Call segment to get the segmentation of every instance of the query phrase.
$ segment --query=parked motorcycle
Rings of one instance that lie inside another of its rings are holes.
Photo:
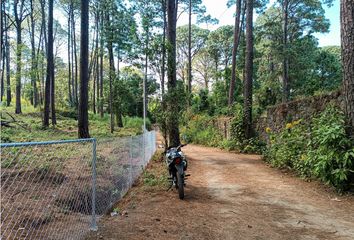
[[[178,189],[179,197],[180,199],[184,199],[184,190],[185,182],[187,179],[186,177],[190,175],[185,174],[185,173],[187,169],[187,163],[188,165],[186,158],[181,149],[183,147],[187,145],[188,144],[183,144],[176,147],[171,147],[167,150],[166,155],[166,164],[167,164],[170,176],[171,186],[170,188],[174,186]]]

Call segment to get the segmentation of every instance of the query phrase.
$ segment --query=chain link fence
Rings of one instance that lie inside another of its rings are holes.
[[[9,143],[1,144],[1,239],[79,239],[84,237],[90,229],[96,231],[99,218],[110,210],[117,201],[122,198],[140,175],[155,151],[156,132],[152,131],[138,136],[95,140],[89,139],[43,142],[17,143]]]

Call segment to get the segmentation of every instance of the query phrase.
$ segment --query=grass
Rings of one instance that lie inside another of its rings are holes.
[[[15,110],[13,106],[7,107],[0,106],[1,114],[1,119],[7,121],[12,122],[12,118],[7,113],[11,114],[16,120],[16,122],[10,123],[11,128],[3,126],[1,130],[1,142],[14,142],[60,140],[75,139],[78,137],[77,128],[77,117],[75,113],[66,111],[58,110],[57,113],[57,125],[46,128],[43,128],[42,123],[42,111],[39,109],[35,109],[31,106],[27,106],[22,108],[23,114],[14,114]],[[140,134],[142,129],[140,123],[142,120],[138,118],[133,118],[125,117],[126,127],[120,128],[116,127],[113,133],[110,132],[110,118],[107,113],[102,119],[98,114],[94,114],[90,112],[89,115],[89,129],[91,137],[100,138],[120,137]]]
[[[167,168],[163,159],[163,152],[161,151],[156,151],[156,152],[152,157],[151,161],[149,165],[144,171],[142,175],[142,181],[144,188],[149,189],[164,189],[168,187],[168,173]]]

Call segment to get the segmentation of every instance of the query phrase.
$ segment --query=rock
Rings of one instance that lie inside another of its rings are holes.
[[[119,216],[118,215],[118,213],[114,211],[115,212],[112,212],[110,213],[111,217]]]

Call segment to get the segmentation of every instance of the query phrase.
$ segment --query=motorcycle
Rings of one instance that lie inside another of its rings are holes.
[[[170,188],[172,188],[174,185],[177,190],[178,188],[179,197],[180,199],[184,199],[184,190],[185,182],[187,179],[186,177],[190,176],[186,174],[185,173],[187,169],[187,163],[188,165],[186,158],[181,149],[183,147],[187,145],[188,144],[183,144],[176,147],[171,147],[167,150],[166,155],[166,163],[168,167],[170,178],[171,184]]]

